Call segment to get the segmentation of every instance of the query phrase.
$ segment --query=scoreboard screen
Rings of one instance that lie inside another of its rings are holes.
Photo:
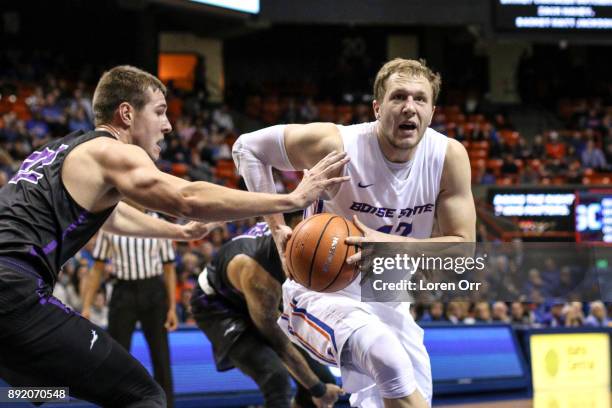
[[[577,195],[575,215],[576,220],[575,224],[576,242],[597,242],[612,243],[612,190],[588,190],[586,191],[579,191]]]
[[[490,188],[489,193],[489,202],[493,205],[494,215],[498,217],[510,217],[516,221],[518,227],[523,231],[539,232],[554,231],[573,231],[574,205],[576,198],[576,191],[569,189],[559,189],[537,190],[526,188],[518,188],[506,189]]]
[[[494,4],[493,10],[496,28],[505,31],[545,31],[550,30],[560,32],[583,32],[612,31],[612,0],[493,0]]]
[[[510,219],[522,232],[567,232],[574,233],[576,242],[584,242],[612,244],[612,189],[566,188],[537,189],[531,188],[501,188],[493,187],[488,190],[488,200],[491,205],[495,216]]]

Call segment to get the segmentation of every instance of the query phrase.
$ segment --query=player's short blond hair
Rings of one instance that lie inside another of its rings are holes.
[[[121,103],[127,102],[131,105],[138,111],[142,109],[148,102],[147,89],[159,90],[166,96],[166,87],[158,78],[151,74],[138,68],[127,65],[117,66],[104,73],[100,79],[94,92],[93,101],[94,122],[96,126],[102,124],[111,122],[115,111]]]
[[[441,77],[439,73],[435,73],[428,67],[424,59],[415,60],[396,58],[384,64],[378,72],[375,79],[373,88],[374,98],[380,102],[383,100],[386,90],[386,81],[392,74],[397,73],[407,75],[413,77],[417,77],[421,76],[426,78],[429,82],[432,88],[433,94],[433,99],[432,103],[435,105],[441,88]]]

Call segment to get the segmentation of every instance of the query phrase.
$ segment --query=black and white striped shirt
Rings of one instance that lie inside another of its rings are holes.
[[[122,236],[100,231],[96,241],[93,253],[93,258],[98,261],[105,261],[110,259],[113,265],[114,272],[116,277],[121,280],[134,280],[145,279],[157,276],[163,274],[162,264],[174,262],[175,258],[174,249],[170,240],[165,240],[149,238],[139,238]]]

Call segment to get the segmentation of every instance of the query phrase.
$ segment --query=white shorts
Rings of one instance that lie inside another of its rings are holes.
[[[431,370],[429,358],[423,343],[424,332],[415,322],[409,311],[409,303],[364,303],[348,291],[343,291],[329,294],[311,291],[288,279],[283,285],[283,301],[284,309],[278,323],[292,342],[304,349],[314,358],[324,364],[339,367],[342,374],[343,388],[351,394],[351,405],[362,407],[383,407],[383,399],[373,379],[350,365],[343,364],[341,358],[344,345],[355,331],[370,324],[377,327],[382,323],[395,335],[411,360],[414,371],[414,378],[410,379],[416,386],[425,399],[431,404],[432,391]]]

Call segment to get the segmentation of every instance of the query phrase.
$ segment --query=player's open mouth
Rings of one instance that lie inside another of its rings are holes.
[[[417,129],[417,125],[415,123],[411,122],[408,123],[400,124],[399,128],[402,130],[406,130],[410,131],[415,130]]]

